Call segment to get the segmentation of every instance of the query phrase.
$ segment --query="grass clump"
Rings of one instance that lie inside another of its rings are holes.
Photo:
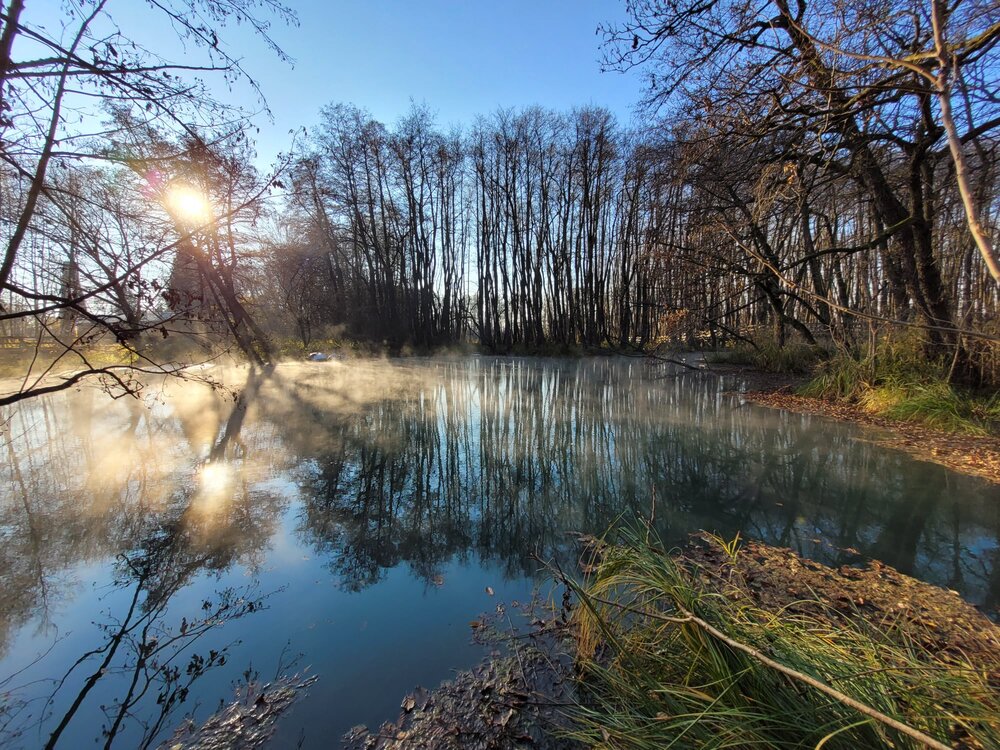
[[[630,532],[616,545],[607,547],[588,582],[576,589],[581,601],[577,614],[581,692],[574,736],[588,746],[635,750],[672,747],[725,748],[914,748],[928,746],[919,737],[931,738],[931,746],[1000,747],[1000,698],[982,671],[971,664],[939,662],[933,654],[862,621],[848,626],[831,619],[768,611],[754,605],[755,598],[746,584],[731,578],[713,590],[638,533]],[[807,684],[810,678],[912,731],[903,731]],[[756,657],[755,653],[807,678],[792,678]],[[732,545],[727,552],[733,556],[740,554]]]
[[[731,348],[708,355],[707,360],[712,363],[736,365],[747,365],[766,372],[797,374],[809,373],[825,354],[824,350],[820,347],[799,342],[786,344],[782,346],[772,339],[762,339],[751,344],[745,343],[739,344]]]
[[[803,395],[855,403],[869,413],[903,421],[919,422],[944,430],[975,435],[987,435],[997,432],[1000,425],[1000,397],[995,393],[980,393],[956,387],[949,382],[949,362],[927,360],[916,338],[895,339],[886,337],[871,346],[855,351],[842,350],[822,363],[813,379],[799,391]]]

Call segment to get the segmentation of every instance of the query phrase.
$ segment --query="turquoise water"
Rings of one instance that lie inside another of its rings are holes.
[[[245,679],[306,672],[320,678],[281,724],[275,747],[328,747],[350,726],[395,718],[401,697],[418,684],[432,686],[483,657],[469,623],[498,605],[550,591],[540,560],[574,560],[574,532],[600,533],[617,522],[651,515],[666,544],[679,544],[698,529],[774,542],[830,564],[855,564],[873,556],[917,577],[954,589],[995,615],[1000,597],[1000,493],[995,486],[877,446],[874,433],[824,419],[757,408],[728,393],[738,381],[658,368],[633,359],[544,360],[476,358],[312,363],[280,366],[267,381],[252,380],[238,401],[228,389],[173,382],[147,388],[143,401],[111,401],[94,389],[61,394],[6,411],[0,503],[0,745],[43,748],[58,729],[56,747],[156,747],[190,713],[203,720]],[[206,371],[236,387],[246,372]]]

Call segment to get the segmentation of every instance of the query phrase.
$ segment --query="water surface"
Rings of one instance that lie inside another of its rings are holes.
[[[327,747],[353,724],[394,719],[401,696],[418,684],[432,686],[484,655],[470,638],[470,621],[501,602],[524,601],[545,577],[538,560],[574,556],[573,532],[599,533],[620,520],[652,515],[666,544],[680,544],[695,529],[762,539],[832,564],[854,564],[873,556],[917,577],[951,588],[994,614],[1000,597],[1000,494],[993,485],[877,446],[870,431],[814,417],[756,408],[727,393],[734,381],[656,368],[637,360],[547,360],[475,358],[283,364],[266,382],[253,378],[238,401],[226,390],[173,382],[148,387],[143,401],[114,400],[88,388],[24,404],[5,413],[0,513],[0,745],[41,748],[58,731],[57,747],[154,747],[192,711],[198,720],[232,697],[234,683],[306,670],[320,679],[281,725],[276,747]],[[245,371],[220,374],[240,386]]]

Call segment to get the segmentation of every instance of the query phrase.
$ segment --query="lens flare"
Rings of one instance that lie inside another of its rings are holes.
[[[212,219],[212,210],[211,205],[205,195],[190,185],[177,183],[170,186],[166,191],[165,202],[168,209],[176,218],[189,223],[201,224],[206,223]]]

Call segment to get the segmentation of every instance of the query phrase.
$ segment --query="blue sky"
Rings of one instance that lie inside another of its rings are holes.
[[[317,122],[319,107],[334,101],[359,105],[391,125],[409,108],[411,99],[429,105],[441,126],[469,125],[476,116],[499,108],[538,104],[560,110],[591,103],[606,106],[627,124],[642,90],[639,74],[600,73],[600,38],[595,32],[599,22],[623,19],[624,3],[620,0],[330,0],[284,0],[298,14],[301,23],[297,28],[274,25],[271,34],[296,63],[282,63],[249,29],[233,26],[219,34],[232,54],[243,58],[246,69],[258,79],[274,117],[273,125],[261,116],[258,149],[263,162],[290,144],[289,130]],[[175,57],[181,48],[142,0],[112,0],[108,7],[114,17],[143,44]],[[30,15],[34,23],[46,12],[56,13],[61,0],[39,0]],[[251,93],[241,86],[231,92],[217,86],[219,97],[254,104]]]
[[[606,106],[627,123],[641,88],[640,76],[600,72],[598,22],[622,18],[624,4],[615,0],[518,0],[509,2],[438,0],[301,0],[292,4],[302,21],[298,29],[274,29],[281,47],[296,60],[293,69],[275,62],[258,42],[253,45],[269,58],[268,64],[250,66],[254,75],[258,76],[276,121],[272,135],[279,136],[292,127],[315,122],[319,106],[331,102],[349,102],[370,110],[376,118],[391,124],[407,110],[411,99],[428,104],[442,125],[469,124],[475,116],[503,107],[539,104],[559,109],[590,103]]]

